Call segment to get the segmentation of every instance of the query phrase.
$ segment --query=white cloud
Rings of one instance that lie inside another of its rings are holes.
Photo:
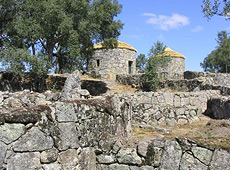
[[[151,13],[145,13],[142,15],[150,18],[146,21],[146,23],[155,25],[158,28],[163,30],[167,30],[179,28],[188,25],[190,23],[189,18],[185,16],[175,13],[172,14],[172,16],[160,15],[156,16],[158,15]]]
[[[197,25],[199,26],[197,26],[193,29],[190,31],[195,32],[200,32],[204,29],[203,26]]]

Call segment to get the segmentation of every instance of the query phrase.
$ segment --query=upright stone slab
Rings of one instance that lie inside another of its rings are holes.
[[[68,100],[75,100],[79,98],[81,96],[78,94],[78,90],[82,89],[81,88],[80,84],[81,82],[80,83],[81,77],[81,73],[77,70],[75,71],[69,76],[65,82],[65,84],[61,93],[60,99],[61,101]]]

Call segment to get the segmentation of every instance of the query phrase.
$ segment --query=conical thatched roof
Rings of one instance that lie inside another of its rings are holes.
[[[138,51],[133,47],[130,45],[123,42],[118,41],[118,44],[116,48],[124,49],[128,49],[136,52]],[[104,48],[102,44],[102,42],[95,44],[93,48],[96,49],[100,49]]]
[[[185,59],[185,55],[184,57],[183,55],[179,53],[174,51],[168,47],[166,47],[164,53],[159,53],[155,55],[158,56],[166,56],[170,57],[181,58]]]

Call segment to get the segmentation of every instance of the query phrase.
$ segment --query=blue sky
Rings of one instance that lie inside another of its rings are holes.
[[[209,21],[205,18],[203,16],[201,9],[202,0],[118,0],[123,6],[122,13],[117,17],[125,24],[119,38],[120,41],[128,43],[137,49],[139,54],[145,54],[147,55],[153,43],[159,40],[172,49],[186,56],[185,65],[186,70],[197,71],[202,71],[200,64],[203,60],[217,45],[216,40],[218,32],[225,30],[230,31],[230,21],[226,21],[223,17],[214,17]]]

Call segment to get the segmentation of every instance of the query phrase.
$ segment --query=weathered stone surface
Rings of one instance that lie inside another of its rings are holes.
[[[97,164],[96,169],[99,170],[110,170],[108,165],[101,164]]]
[[[180,159],[181,159],[182,151],[179,144],[175,141],[166,141],[165,144],[164,151],[162,156],[160,169],[179,169]]]
[[[0,169],[4,168],[3,167],[3,164],[7,149],[7,145],[0,141]]]
[[[60,153],[59,154],[58,161],[61,165],[62,163],[63,168],[67,170],[68,169],[74,169],[78,167],[79,165],[79,152],[77,150],[73,149],[69,149],[65,151],[64,151]]]
[[[56,105],[56,113],[57,121],[60,122],[72,122],[77,121],[77,117],[74,109],[74,105],[71,103],[57,102]]]
[[[52,149],[41,152],[41,157],[40,160],[41,158],[41,163],[51,163],[56,161],[58,156],[58,150],[54,148]]]
[[[52,148],[54,143],[53,142],[52,138],[49,136],[48,136],[42,132],[36,127],[34,127],[31,129],[24,135],[18,140],[14,143],[13,144],[13,150],[16,151],[22,152],[25,151],[43,151]]]
[[[80,169],[83,169],[96,170],[96,157],[95,153],[92,148],[84,148],[82,151],[80,157],[81,155],[80,164]]]
[[[137,148],[137,150],[138,154],[144,157],[146,157],[146,155],[148,150],[149,142],[151,141],[148,141],[144,140],[143,142],[143,140],[139,142]]]
[[[155,167],[159,167],[161,162],[162,155],[163,149],[161,148],[150,146],[148,149],[147,156],[145,160],[147,165],[150,165]]]
[[[118,162],[123,164],[138,165],[142,164],[142,160],[141,159],[137,154],[136,149],[128,148],[126,149],[122,149],[118,152],[117,156],[118,160]]]
[[[192,151],[195,157],[199,160],[206,165],[208,165],[210,163],[212,156],[212,151],[209,150],[205,148],[199,147],[192,147]]]
[[[0,126],[0,141],[5,142],[3,143],[9,144],[16,140],[22,135],[24,134],[25,130],[25,126],[22,124],[11,124],[5,123],[5,124]]]
[[[154,167],[150,166],[144,166],[140,167],[140,170],[154,170]]]
[[[207,170],[208,168],[209,167],[205,165],[200,162],[200,161],[196,159],[191,155],[187,153],[184,153],[181,160],[180,165],[180,170]]]
[[[11,157],[7,160],[7,170],[33,170],[41,168],[42,166],[40,162],[40,153],[38,152],[30,152],[28,153],[17,153]]]
[[[98,155],[97,158],[98,163],[107,164],[111,164],[116,162],[116,160],[114,156],[112,155],[106,155],[100,154],[102,155]]]
[[[113,164],[109,165],[109,170],[130,170],[128,165],[116,164]]]
[[[227,169],[225,170],[229,169],[230,165],[230,153],[224,150],[219,149],[221,150],[216,149],[214,152],[212,160],[210,166],[210,170],[222,170]]]
[[[77,70],[75,71],[70,75],[69,76],[65,82],[65,84],[62,90],[60,98],[62,101],[67,100],[75,100],[79,98],[80,97],[78,93],[78,90],[81,89],[80,83],[81,77],[81,73]]]
[[[50,164],[46,164],[42,165],[43,169],[46,170],[63,170],[62,166],[60,164],[56,163],[52,163]]]
[[[59,123],[58,126],[60,130],[60,134],[59,139],[60,139],[56,145],[57,145],[59,150],[65,150],[69,148],[77,148],[79,147],[79,143],[78,136],[79,135],[77,130],[76,127],[75,123]]]
[[[229,119],[230,117],[230,100],[225,98],[213,98],[209,100],[207,104],[207,110],[205,111],[205,115],[207,115],[216,119]]]
[[[112,153],[116,153],[114,154],[118,153],[118,152],[120,149],[122,145],[120,141],[116,141],[113,146],[112,149]]]

